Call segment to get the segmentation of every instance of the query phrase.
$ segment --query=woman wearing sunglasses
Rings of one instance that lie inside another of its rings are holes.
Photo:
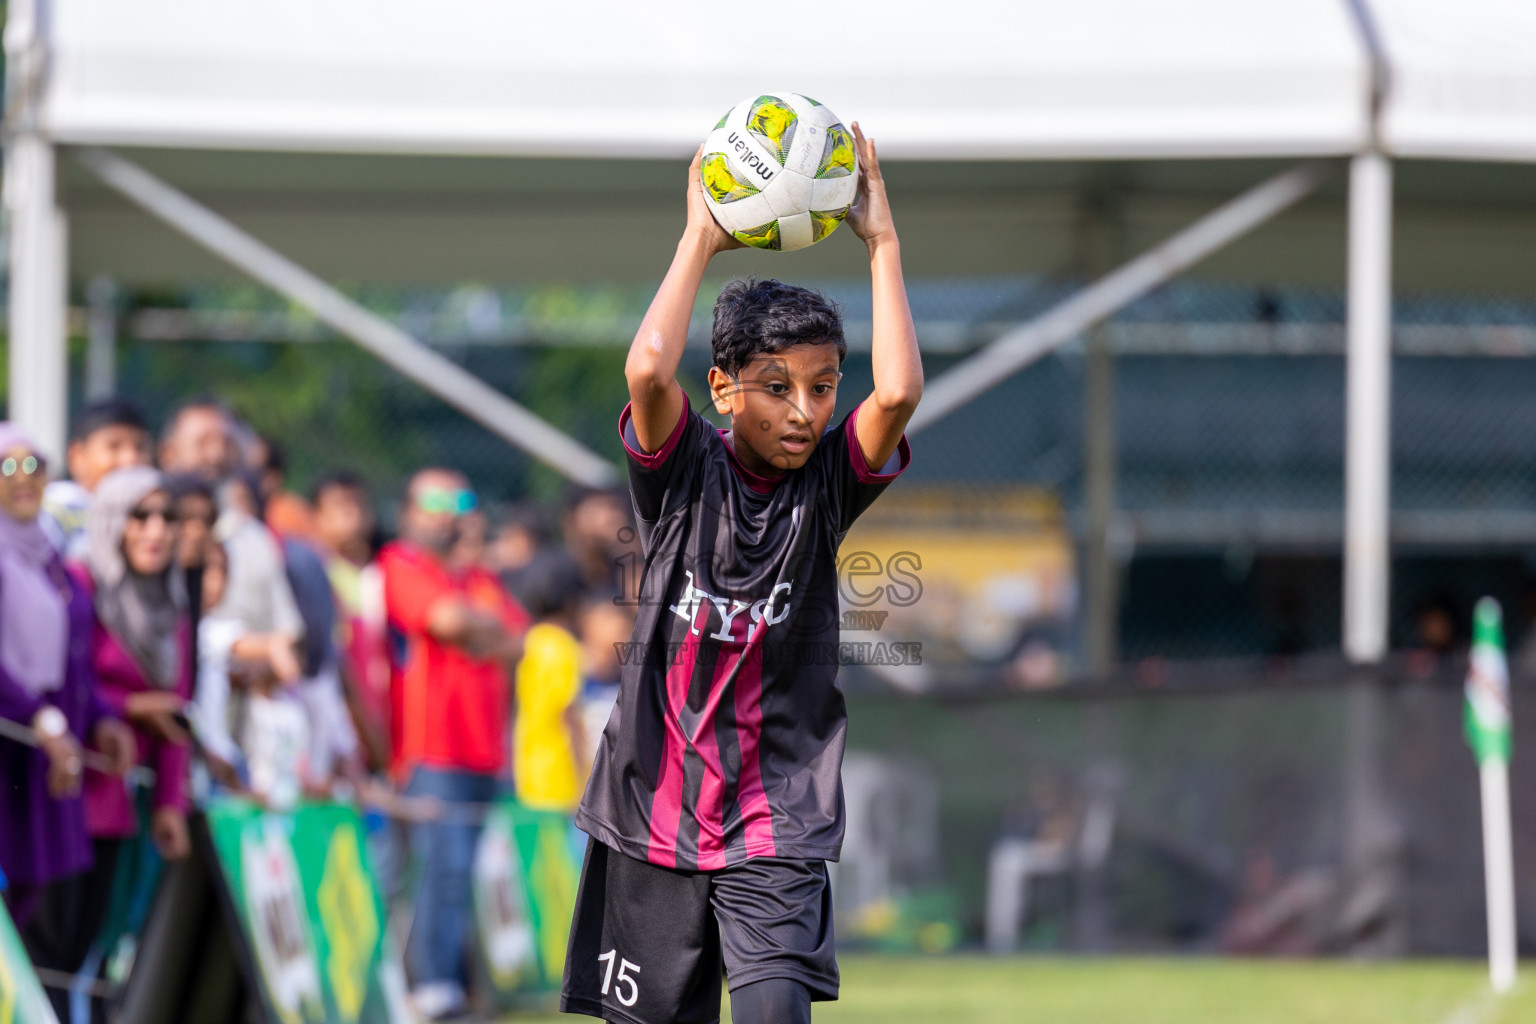
[[[157,778],[147,797],[151,837],[163,858],[182,859],[190,850],[187,822],[190,750],[183,712],[192,690],[191,626],[183,571],[175,560],[179,531],[175,504],[162,473],[146,466],[115,470],[99,483],[87,523],[86,565],[71,567],[82,585],[92,590],[97,620],[90,647],[104,700],[118,708],[136,730],[141,762],[154,770]],[[87,819],[101,860],[111,859],[140,828],[133,794],[104,780],[87,784]]]
[[[94,621],[89,596],[73,584],[38,522],[48,465],[33,443],[8,423],[0,422],[0,715],[14,731],[31,732],[31,744],[0,737],[0,868],[10,881],[4,897],[37,965],[73,971],[95,932],[94,924],[80,920],[80,901],[69,897],[93,861],[80,794],[82,781],[98,776],[99,761],[87,768],[87,748],[94,747],[109,757],[117,777],[127,772],[135,758],[133,735],[100,699],[86,641]]]

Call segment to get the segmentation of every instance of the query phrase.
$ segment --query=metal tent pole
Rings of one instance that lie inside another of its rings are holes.
[[[619,476],[614,465],[448,359],[434,351],[226,219],[135,164],[106,150],[90,148],[78,151],[79,160],[105,183],[139,206],[285,297],[313,311],[316,317],[508,441],[578,483],[596,487],[611,486]]]
[[[1086,340],[1087,355],[1084,378],[1083,469],[1083,584],[1085,619],[1084,651],[1088,673],[1099,678],[1107,676],[1118,664],[1119,599],[1121,566],[1113,550],[1116,520],[1117,460],[1115,382],[1116,360],[1110,344],[1109,325],[1103,320],[1088,332]],[[1099,181],[1084,197],[1079,217],[1077,265],[1084,279],[1098,279],[1123,257],[1123,217],[1115,181]]]
[[[54,204],[54,151],[51,142],[30,132],[8,141],[6,165],[6,197],[10,219],[9,416],[57,465],[64,454],[67,420],[66,284],[67,280],[66,227],[64,217]]]
[[[1374,933],[1358,951],[1400,954],[1406,940],[1406,922],[1401,905],[1402,832],[1385,799],[1380,747],[1386,699],[1372,668],[1387,655],[1389,580],[1390,380],[1392,167],[1388,159],[1377,151],[1354,157],[1350,171],[1349,201],[1343,648],[1347,659],[1360,667],[1347,692],[1347,752],[1344,768],[1344,857],[1346,884],[1337,926],[1346,934]]]
[[[1392,167],[1385,155],[1372,152],[1355,157],[1351,163],[1349,196],[1346,450],[1343,650],[1350,660],[1364,665],[1381,661],[1387,650],[1389,563],[1391,261]]]
[[[9,221],[9,418],[32,437],[50,458],[61,462],[65,446],[67,411],[67,231],[64,215],[56,203],[55,151],[51,140],[39,128],[36,109],[43,79],[44,55],[36,3],[22,0],[9,8],[4,40],[7,62],[7,94],[4,199]]]
[[[909,435],[925,429],[1050,351],[1272,218],[1311,193],[1332,173],[1332,164],[1309,161],[1256,185],[1052,308],[1039,317],[1011,331],[925,385],[923,399],[906,430]]]

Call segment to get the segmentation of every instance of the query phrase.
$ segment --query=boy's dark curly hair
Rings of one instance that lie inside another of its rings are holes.
[[[814,291],[771,279],[746,278],[731,281],[722,290],[715,304],[711,344],[714,365],[734,377],[758,354],[778,352],[797,344],[834,344],[837,350],[839,366],[847,354],[841,317],[832,303]]]

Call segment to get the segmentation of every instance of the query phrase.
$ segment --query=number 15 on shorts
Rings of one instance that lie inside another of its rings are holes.
[[[611,949],[597,958],[600,963],[606,961],[606,967],[600,993],[606,997],[612,989],[619,1002],[626,1007],[634,1006],[639,996],[637,981],[634,976],[641,972],[640,966],[626,959],[618,957],[615,950]],[[618,964],[617,978],[614,977],[616,960]]]

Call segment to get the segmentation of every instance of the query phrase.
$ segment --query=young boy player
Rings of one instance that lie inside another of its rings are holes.
[[[846,220],[868,247],[873,283],[873,393],[832,427],[845,344],[838,312],[818,294],[774,281],[734,281],[719,296],[714,313],[710,401],[733,425],[720,431],[694,410],[675,378],[697,292],[712,256],[739,244],[716,225],[705,203],[696,156],[690,169],[686,229],[673,263],[635,338],[625,366],[631,400],[619,420],[645,556],[635,640],[576,822],[590,836],[566,963],[561,1009],[630,1024],[710,1024],[719,1020],[721,972],[728,978],[735,1024],[803,1024],[814,1000],[836,999],[838,981],[825,861],[838,859],[844,828],[840,775],[847,711],[835,677],[838,634],[837,551],[848,528],[911,461],[904,430],[921,394],[923,374],[900,264],[899,246],[874,148],[853,125],[861,166],[860,198]]]

